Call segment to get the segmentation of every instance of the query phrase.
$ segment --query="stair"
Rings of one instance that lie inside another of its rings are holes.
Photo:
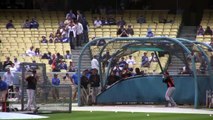
[[[86,69],[90,69],[91,67],[91,53],[90,48],[87,48],[84,53],[82,57],[81,66],[81,71],[85,70]],[[74,64],[76,67],[77,69],[78,65],[79,55],[80,55],[81,51],[83,48],[84,47],[76,47],[76,49],[74,50],[72,50],[72,60]]]
[[[178,36],[179,38],[183,38],[191,40],[195,40],[196,38],[196,33],[197,29],[196,26],[182,26],[182,27],[180,31]]]
[[[176,75],[180,72],[180,68],[182,68],[186,65],[182,62],[184,61],[179,60],[181,59],[175,56],[172,56],[171,61],[170,65],[169,63],[168,72],[172,75]]]

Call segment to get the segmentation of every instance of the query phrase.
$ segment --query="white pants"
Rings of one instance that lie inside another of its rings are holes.
[[[166,101],[170,102],[174,107],[176,104],[172,97],[173,93],[174,95],[175,87],[169,87],[166,92],[165,97]]]
[[[27,89],[27,95],[28,97],[27,108],[25,109],[30,110],[31,110],[31,105],[33,105],[34,109],[36,109],[36,105],[35,96],[35,90],[31,89]]]

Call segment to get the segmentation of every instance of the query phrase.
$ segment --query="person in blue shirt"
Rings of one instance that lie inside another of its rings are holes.
[[[8,90],[8,86],[6,82],[1,79],[1,75],[0,77],[0,100],[2,103],[2,112],[6,112],[7,105],[6,104],[7,97],[6,97]]]
[[[59,90],[57,86],[61,85],[60,84],[60,79],[58,78],[58,74],[54,74],[54,77],[52,79],[52,87],[53,85],[52,91],[52,95],[54,100],[59,100]]]

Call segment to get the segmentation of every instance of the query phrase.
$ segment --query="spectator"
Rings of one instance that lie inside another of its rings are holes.
[[[135,68],[135,76],[139,75],[143,75],[139,68]]]
[[[117,23],[118,26],[125,26],[126,24],[126,23],[123,18],[124,17],[120,17],[120,19]]]
[[[106,20],[103,16],[101,20],[103,26],[104,25],[109,25],[108,20],[107,22],[107,18]]]
[[[64,59],[72,59],[72,55],[71,54],[69,51],[70,50],[67,50],[65,56],[64,54]]]
[[[77,22],[78,20],[81,24],[83,21],[83,16],[80,11],[81,10],[77,10]]]
[[[123,68],[124,67],[128,64],[127,63],[124,58],[125,57],[122,57],[120,63],[119,61],[119,66]]]
[[[13,73],[10,71],[10,67],[8,66],[6,69],[6,71],[3,76],[3,81],[5,81],[7,83],[8,89],[9,90],[12,92],[14,92],[14,88],[13,87],[15,78]],[[14,94],[12,94],[12,99],[14,96]]]
[[[108,64],[111,57],[110,52],[108,51],[106,51],[106,55],[105,53],[102,58],[103,60],[103,67],[105,68]]]
[[[208,25],[204,33],[204,35],[212,35],[213,32],[212,31],[210,27]]]
[[[67,35],[65,34],[63,34],[61,40],[60,38],[61,43],[68,43],[69,42],[69,38],[65,36]]]
[[[33,51],[34,47],[35,46],[31,46],[29,50],[26,51],[26,55],[31,57],[34,56],[35,56],[35,52]]]
[[[47,41],[46,36],[42,36],[41,44],[42,43],[48,43],[48,39]]]
[[[17,72],[17,68],[16,70],[15,66],[13,62],[10,68],[9,66],[9,68],[11,72],[12,73]]]
[[[54,40],[54,43],[61,43],[61,41],[57,35]]]
[[[70,40],[68,41],[70,41],[70,45],[71,49],[75,49],[76,43],[76,26],[74,22],[72,21],[71,21],[67,28],[68,34],[68,36]]]
[[[146,23],[146,18],[142,15],[137,19],[137,23],[142,24],[142,23]]]
[[[100,39],[99,42],[98,40],[96,45],[99,46],[104,46],[106,43],[105,39]]]
[[[142,57],[142,62],[141,66],[144,67],[149,67],[150,63],[146,52],[144,52],[144,55]]]
[[[54,74],[54,77],[52,79],[52,86],[53,86],[52,90],[52,94],[53,98],[55,101],[59,100],[59,90],[58,86],[60,85],[60,79],[58,78],[58,74]]]
[[[13,21],[11,20],[10,19],[6,25],[6,28],[8,29],[12,28],[15,28],[13,24]]]
[[[18,61],[16,57],[14,59],[14,66],[18,72],[19,70],[20,72],[20,62]]]
[[[38,29],[39,25],[39,23],[35,20],[37,19],[33,18],[32,19],[30,23],[30,28],[34,28]]]
[[[116,72],[112,71],[110,72],[112,73],[108,76],[107,81],[107,87],[111,86],[113,84],[119,80],[121,78],[118,76],[116,76]]]
[[[0,97],[2,99],[1,102],[2,110],[1,108],[2,112],[7,112],[7,105],[6,105],[8,90],[8,86],[6,82],[2,80],[1,75],[0,78],[0,94],[1,92]]]
[[[74,14],[72,10],[70,10],[69,13],[66,14],[66,19],[70,18],[74,20],[76,19],[76,15]]]
[[[116,76],[121,77],[122,69],[124,69],[117,64],[113,69],[113,73],[114,72]]]
[[[113,16],[109,16],[107,19],[109,25],[116,25],[116,21]]]
[[[154,37],[154,35],[151,29],[152,28],[148,28],[148,29],[146,37]]]
[[[83,17],[82,25],[83,27],[83,34],[84,38],[83,36],[84,40],[84,44],[85,43],[89,42],[88,33],[89,28],[88,23],[85,17]]]
[[[97,59],[97,58],[96,54],[94,57],[93,55],[93,58],[91,62],[91,67],[92,69],[96,69],[99,70],[99,63]]]
[[[66,61],[60,61],[59,67],[62,71],[63,68],[63,70],[67,70],[67,66]]]
[[[68,68],[68,72],[75,72],[75,67],[72,61],[70,61]]]
[[[78,71],[77,73],[78,69],[71,77],[71,83],[74,85],[73,96],[72,100],[75,100],[77,96],[78,84],[78,80],[79,82],[78,77]],[[80,77],[81,79],[81,74]]]
[[[82,24],[77,21],[75,21],[76,27],[76,40],[77,44],[75,45],[80,46],[82,45],[82,42],[83,38],[82,40],[83,36],[83,28]]]
[[[37,48],[35,50],[35,56],[36,56],[40,57],[41,55],[40,50],[41,49]]]
[[[85,104],[87,100],[85,100],[85,96],[87,96],[88,92],[88,88],[89,80],[87,76],[86,75],[87,71],[84,70],[82,73],[81,80],[81,87],[82,93],[81,91],[82,95],[81,96],[82,104]]]
[[[52,33],[50,33],[49,38],[49,43],[53,43],[54,38],[54,34]]]
[[[128,35],[127,30],[123,27],[125,26],[120,26],[120,27],[117,31],[117,35],[121,37],[128,37]]]
[[[133,36],[134,35],[134,31],[131,26],[132,25],[128,25],[127,31],[126,31],[128,35],[129,36]]]
[[[98,16],[96,20],[94,20],[94,25],[97,29],[98,28],[102,26],[102,22],[99,18]]]
[[[204,35],[204,30],[202,26],[200,25],[197,32],[197,35]]]
[[[98,74],[98,70],[96,69],[92,69],[92,73],[89,79],[89,83],[90,83],[92,90],[92,94],[93,92],[92,96],[92,100],[93,104],[96,104],[96,96],[97,96],[99,92],[100,82],[100,76]]]
[[[7,69],[5,69],[9,64],[11,66],[12,65],[12,61],[10,61],[10,57],[6,57],[6,61],[4,61],[3,68],[5,70]]]
[[[30,28],[30,23],[29,19],[26,19],[23,24],[23,28]]]
[[[133,68],[133,67],[136,63],[134,59],[134,57],[133,59],[131,55],[130,54],[129,59],[127,59],[126,63],[128,64],[129,68]]]
[[[158,61],[157,58],[153,52],[151,53],[151,57],[149,57],[149,61],[150,63],[153,62],[157,62]]]
[[[44,53],[41,58],[42,59],[48,59],[48,57],[47,53]]]

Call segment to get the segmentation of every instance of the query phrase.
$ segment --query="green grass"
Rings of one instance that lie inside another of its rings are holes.
[[[213,116],[207,115],[189,114],[167,114],[155,113],[151,113],[150,112],[148,117],[147,115],[148,113],[140,113],[122,112],[116,112],[118,113],[112,112],[79,112],[81,111],[77,112],[75,111],[76,112],[68,113],[64,113],[48,114],[44,116],[49,116],[49,118],[47,119],[42,119],[45,120],[213,120]]]

